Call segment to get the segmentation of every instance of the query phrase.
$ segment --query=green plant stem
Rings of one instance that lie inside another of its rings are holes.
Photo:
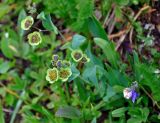
[[[68,85],[65,81],[65,87],[66,91],[65,89],[67,100],[69,103],[70,97]]]
[[[23,100],[21,99],[19,99],[17,103],[15,108],[11,117],[10,123],[14,123],[15,117],[16,119],[16,114],[17,114],[22,104]],[[23,97],[25,94],[25,90],[23,90],[20,96],[21,97]]]
[[[62,33],[57,29],[59,34],[64,42],[66,42],[66,40]]]
[[[158,101],[155,101],[151,95],[145,90],[146,89],[141,86],[139,87],[145,92],[148,97],[152,100],[153,104],[155,104],[160,111],[160,105],[156,102]]]
[[[109,13],[107,13],[103,23],[103,27],[107,26],[106,25],[106,23],[108,19],[111,12],[111,11],[111,10],[107,12]]]

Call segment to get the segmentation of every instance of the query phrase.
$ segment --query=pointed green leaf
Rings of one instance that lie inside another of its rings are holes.
[[[60,117],[72,119],[80,118],[81,116],[81,112],[77,109],[73,107],[69,106],[67,106],[59,108],[55,115],[55,116]]]

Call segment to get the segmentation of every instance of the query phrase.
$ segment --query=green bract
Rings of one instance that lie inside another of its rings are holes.
[[[29,16],[26,17],[26,18],[21,21],[21,28],[24,30],[29,30],[32,25],[33,25],[34,21],[33,17]]]
[[[29,44],[33,45],[37,45],[41,43],[42,41],[42,39],[40,33],[36,31],[34,31],[34,32],[29,34],[28,37]]]
[[[48,69],[47,72],[46,80],[50,82],[48,83],[53,83],[58,80],[58,72],[57,68],[52,68],[54,69]]]
[[[81,60],[82,63],[86,63],[90,61],[90,60],[85,53],[84,55],[83,53],[83,56]]]
[[[65,60],[62,61],[63,67],[67,68],[65,67],[71,67],[71,63],[69,61]]]
[[[74,61],[78,62],[82,59],[83,55],[83,54],[81,50],[75,50],[73,51],[72,51],[71,55]]]
[[[63,81],[67,81],[68,79],[72,74],[71,69],[69,68],[63,68],[59,70],[59,78]]]

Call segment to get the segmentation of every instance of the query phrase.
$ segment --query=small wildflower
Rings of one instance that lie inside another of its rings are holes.
[[[21,28],[24,30],[29,30],[32,25],[33,25],[34,21],[33,17],[29,16],[26,17],[26,18],[21,21]]]
[[[48,83],[53,83],[58,80],[58,72],[57,68],[52,68],[54,69],[48,69],[47,72],[46,80],[50,82]]]
[[[59,57],[58,55],[54,54],[52,57],[52,58],[54,61],[58,61]]]
[[[83,53],[83,56],[81,60],[82,63],[86,63],[90,61],[90,60],[85,53],[84,55]]]
[[[63,67],[67,68],[65,67],[71,67],[71,63],[68,61],[64,60],[62,61]]]
[[[59,70],[59,78],[63,81],[67,81],[68,79],[72,74],[71,69],[69,68],[63,68]]]
[[[71,55],[74,61],[78,62],[82,59],[83,55],[83,54],[81,50],[75,50],[73,51],[72,51]]]
[[[58,69],[62,67],[62,61],[60,60],[59,59],[56,63],[56,65]]]
[[[33,45],[37,45],[41,43],[42,41],[42,39],[40,33],[36,31],[34,31],[34,32],[29,34],[28,37],[29,44]]]
[[[136,92],[136,88],[138,88],[138,83],[136,81],[132,83],[130,88],[125,88],[123,91],[124,98],[129,99],[131,99],[133,103],[134,103],[137,98],[138,98],[139,94]]]

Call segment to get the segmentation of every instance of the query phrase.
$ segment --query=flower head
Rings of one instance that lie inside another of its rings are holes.
[[[57,68],[52,68],[54,69],[48,69],[47,72],[46,80],[50,82],[48,83],[53,83],[58,80],[58,72]]]
[[[123,91],[124,98],[129,99],[131,99],[133,103],[134,103],[136,99],[137,99],[139,95],[138,94],[135,90],[136,89],[130,88],[125,88]]]
[[[85,53],[84,55],[83,53],[83,56],[81,60],[82,63],[86,63],[90,61],[90,60]]]
[[[29,44],[33,45],[37,45],[41,43],[42,41],[42,39],[40,33],[36,31],[34,31],[34,32],[29,34],[28,37]]]
[[[67,81],[68,79],[72,74],[71,69],[69,68],[63,68],[59,70],[59,78],[63,81]]]
[[[76,50],[72,51],[71,55],[72,57],[75,62],[78,62],[82,59],[83,55],[82,51],[80,50]]]
[[[32,25],[33,25],[34,21],[33,17],[29,16],[26,17],[26,18],[21,21],[21,28],[24,30],[29,30]]]

